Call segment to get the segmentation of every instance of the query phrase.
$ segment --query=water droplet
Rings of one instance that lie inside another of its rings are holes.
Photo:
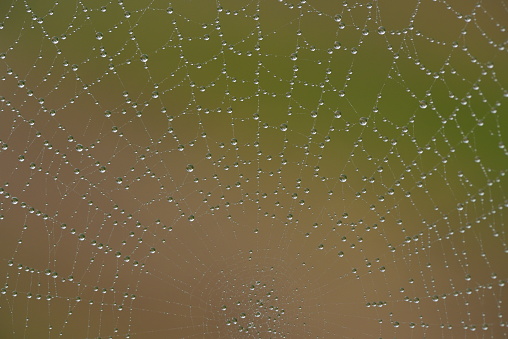
[[[339,177],[340,182],[346,182],[347,180],[347,176],[345,174],[341,174]]]
[[[103,33],[99,32],[97,32],[96,35],[96,39],[98,40],[102,40],[103,38]]]
[[[117,185],[118,184],[121,184],[123,181],[124,180],[120,177],[119,176],[116,180]]]
[[[380,26],[378,29],[378,34],[383,35],[384,35],[386,31],[385,28],[386,27]]]
[[[19,80],[18,83],[18,87],[21,88],[25,87],[25,81],[21,80]]]
[[[280,125],[281,132],[282,131],[287,131],[288,127],[288,125],[284,123]]]
[[[80,144],[78,144],[77,146],[76,144],[76,149],[78,152],[82,152],[84,148],[84,146]]]
[[[146,63],[148,60],[148,55],[146,54],[142,54],[140,58],[140,60],[144,63]]]
[[[361,117],[359,121],[360,125],[364,126],[367,125],[368,120],[369,119],[365,117]]]
[[[189,164],[188,166],[187,164],[186,171],[189,172],[193,172],[194,168],[195,167],[191,164]]]
[[[428,104],[427,101],[423,100],[422,100],[419,102],[420,108],[424,109],[427,108]]]
[[[51,42],[54,44],[58,44],[59,42],[59,38],[55,36],[53,38],[52,36]]]

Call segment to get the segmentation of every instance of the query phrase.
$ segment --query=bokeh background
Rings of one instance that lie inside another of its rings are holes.
[[[507,43],[508,3],[499,0],[259,1],[120,1],[0,1],[0,144],[0,230],[0,338],[362,338],[499,338],[508,336],[507,317],[506,154]]]

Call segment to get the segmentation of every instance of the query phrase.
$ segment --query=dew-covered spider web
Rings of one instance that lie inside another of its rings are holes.
[[[368,1],[188,0],[182,1],[136,0],[6,0],[0,2],[0,268],[0,338],[506,338],[508,334],[507,154],[508,84],[507,34],[508,4],[505,0],[390,0]]]

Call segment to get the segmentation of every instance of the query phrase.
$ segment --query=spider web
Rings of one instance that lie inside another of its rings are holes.
[[[507,76],[506,41],[507,4],[503,1],[277,1],[273,0],[241,1],[48,1],[16,0],[0,3],[1,122],[0,178],[1,276],[0,313],[2,337],[127,338],[159,338],[448,337],[506,337],[507,238],[506,233],[506,120]]]

